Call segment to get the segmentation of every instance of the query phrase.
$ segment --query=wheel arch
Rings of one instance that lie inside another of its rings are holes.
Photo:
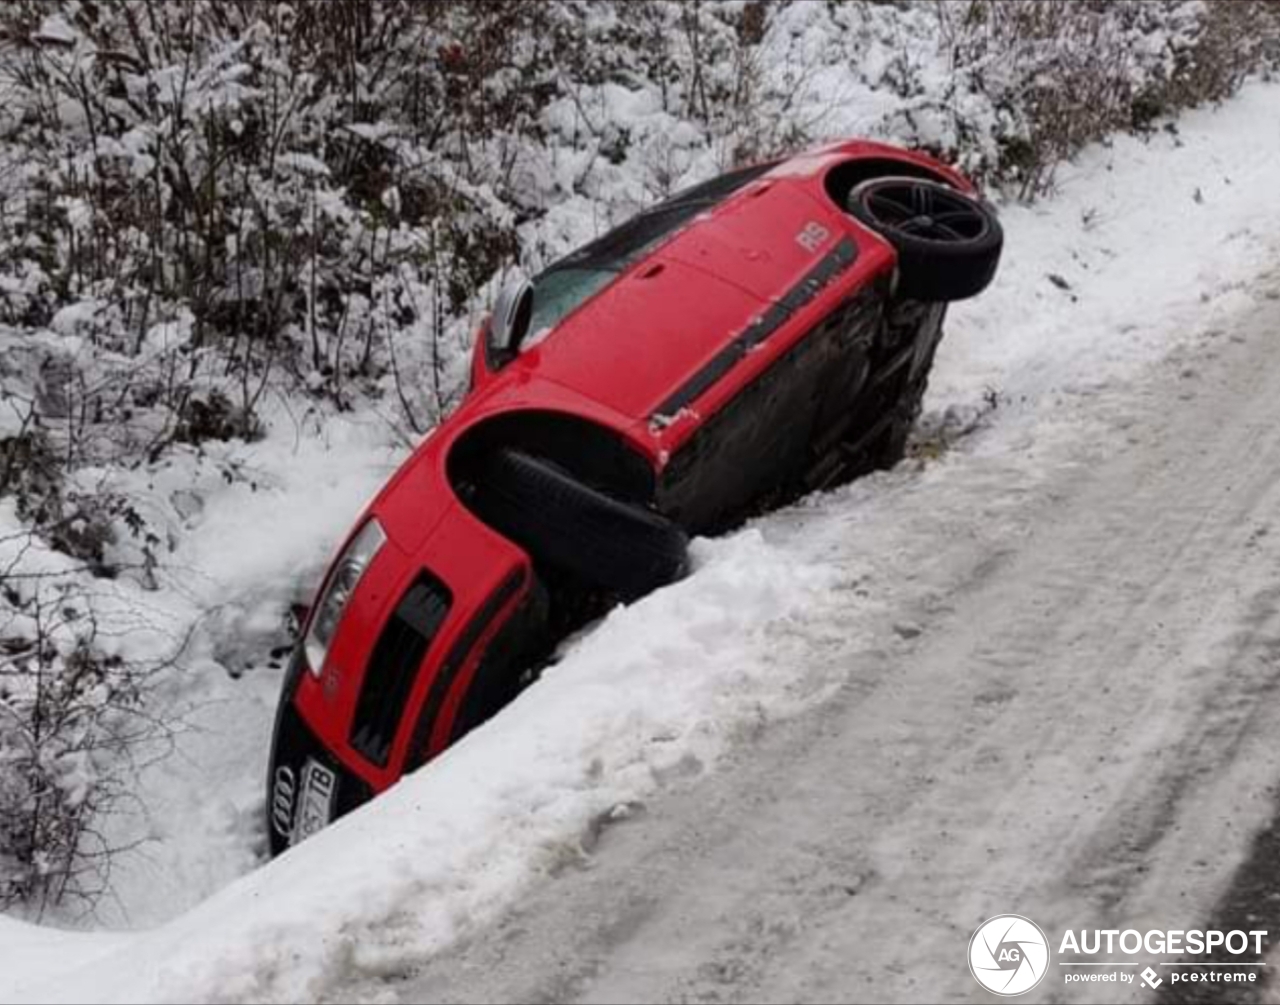
[[[513,448],[536,455],[560,467],[582,482],[626,502],[647,505],[655,498],[657,479],[652,463],[629,442],[621,432],[602,423],[571,412],[546,407],[506,410],[481,419],[466,430],[451,444],[445,462],[447,477],[455,494],[466,504],[466,484],[485,458],[498,448]]]
[[[892,176],[920,178],[937,182],[971,195],[976,194],[975,188],[967,179],[951,168],[924,155],[880,145],[860,144],[861,152],[850,155],[826,168],[822,176],[823,189],[836,208],[843,212],[849,192],[858,184],[873,178]]]

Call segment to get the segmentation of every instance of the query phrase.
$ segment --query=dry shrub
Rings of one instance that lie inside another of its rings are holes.
[[[108,887],[112,856],[118,851],[99,830],[104,819],[128,802],[129,754],[145,740],[153,740],[162,729],[142,710],[145,688],[156,667],[145,668],[100,651],[91,598],[64,583],[10,580],[3,589],[11,612],[0,628],[0,908],[22,903],[37,914],[71,896],[89,907]]]

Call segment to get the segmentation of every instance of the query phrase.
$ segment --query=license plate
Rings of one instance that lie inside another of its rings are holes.
[[[317,832],[328,824],[332,816],[332,808],[336,791],[336,775],[329,769],[313,760],[308,760],[302,773],[300,804],[291,839],[292,843],[296,844]]]

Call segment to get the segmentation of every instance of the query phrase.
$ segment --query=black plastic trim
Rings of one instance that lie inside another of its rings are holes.
[[[723,377],[752,349],[766,341],[796,313],[809,303],[840,274],[848,269],[857,258],[857,246],[851,238],[845,237],[810,270],[801,281],[790,289],[745,330],[655,410],[652,416],[654,420],[670,419],[698,398]]]
[[[452,605],[452,598],[446,586],[424,572],[406,592],[383,627],[367,664],[349,735],[350,746],[373,764],[385,768],[403,717],[406,704],[422,662]]]
[[[371,799],[374,793],[369,785],[342,765],[307,725],[292,702],[297,678],[305,669],[300,645],[290,667],[276,717],[267,784],[266,821],[270,851],[274,857],[288,848],[297,810],[292,787],[301,778],[307,761],[314,760],[330,770],[338,778],[333,809],[333,819],[343,816]],[[275,788],[281,775],[290,783],[290,792],[286,806],[280,807],[286,818],[278,822],[272,819],[277,796]]]
[[[432,681],[413,732],[406,761],[405,771],[411,771],[427,761],[427,746],[441,710],[453,685],[479,640],[497,615],[524,585],[526,578],[524,570],[520,569],[510,575],[488,599],[455,644]]]

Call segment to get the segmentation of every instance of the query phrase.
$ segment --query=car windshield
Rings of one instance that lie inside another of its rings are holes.
[[[526,346],[534,345],[571,312],[611,282],[615,277],[698,214],[715,206],[741,187],[770,169],[773,164],[761,164],[730,172],[678,193],[667,200],[633,217],[621,225],[555,263],[533,280],[534,302]]]

